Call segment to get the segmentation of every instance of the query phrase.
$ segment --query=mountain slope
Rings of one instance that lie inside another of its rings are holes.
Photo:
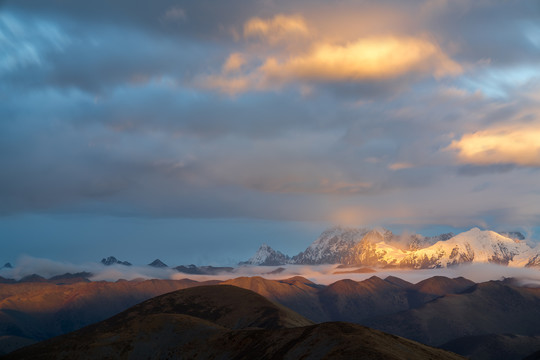
[[[238,265],[246,265],[269,266],[275,266],[284,265],[290,262],[290,258],[282,253],[273,249],[266,244],[262,244],[255,254],[250,259],[245,262],[242,262]]]
[[[524,266],[528,260],[532,255],[532,249],[523,242],[513,240],[492,231],[482,231],[476,227],[466,232],[457,235],[446,241],[440,241],[430,247],[416,251],[401,261],[415,268],[438,267],[445,267],[462,263],[486,263],[490,262],[505,265]]]
[[[514,286],[507,282],[491,281],[475,285],[460,293],[446,295],[426,303],[420,307],[402,312],[368,320],[363,324],[391,333],[413,339],[428,344],[437,346],[460,337],[490,334],[503,334],[507,333],[530,336],[540,335],[540,288],[527,288]]]
[[[266,298],[254,292],[229,285],[214,285],[189,288],[162,295],[146,301],[133,307],[115,318],[120,319],[142,315],[167,313],[188,315],[207,320],[224,327],[234,329],[257,327],[270,329],[303,326],[314,324],[312,322],[282,305],[272,302]]]
[[[177,291],[145,302],[112,318],[69,334],[21,349],[8,355],[4,359],[91,359],[100,358],[123,359],[163,359],[174,358],[197,359],[351,359],[462,359],[460,356],[361,326],[347,323],[331,323],[294,327],[286,327],[295,324],[300,325],[307,321],[297,314],[274,304],[252,292],[232,286],[219,285]],[[255,324],[262,329],[248,328]]]
[[[148,264],[148,266],[150,266],[158,268],[165,268],[169,266],[167,265],[159,259],[155,259],[155,260]]]
[[[540,336],[529,336],[506,334],[489,334],[487,335],[469,336],[456,339],[440,346],[441,348],[461,354],[473,360],[520,360],[529,355],[540,348]]]
[[[253,291],[271,300],[284,305],[314,321],[320,322],[329,320],[319,301],[318,292],[322,287],[300,276],[282,280],[270,280],[259,277],[242,277],[229,280],[222,283],[232,285]]]
[[[114,257],[114,256],[110,256],[102,259],[101,262],[103,265],[109,266],[114,265],[120,265],[129,266],[133,265],[130,262],[126,261],[121,261]]]
[[[367,229],[357,229],[349,228],[335,227],[323,232],[318,239],[311,244],[306,250],[293,257],[291,261],[296,264],[331,264],[342,263],[349,253],[351,248],[366,235],[370,231]]]
[[[387,230],[383,229],[376,230],[343,228],[337,227],[326,231],[303,252],[293,257],[290,262],[297,264],[341,264],[353,266],[363,266],[392,267],[420,269],[446,267],[466,263],[494,263],[519,267],[530,266],[540,266],[540,246],[533,249],[510,232],[507,237],[492,231],[483,231],[477,228],[455,235],[450,233],[432,237],[426,237],[416,234],[398,236]]]
[[[540,289],[520,287],[509,280],[475,284],[464,278],[451,279],[439,276],[427,279],[415,284],[393,277],[382,279],[375,276],[363,281],[342,280],[326,286],[316,284],[300,276],[279,280],[270,280],[259,277],[243,277],[225,281],[224,285],[233,285],[254,291],[273,301],[286,306],[306,317],[317,322],[332,321],[347,321],[370,326],[398,335],[437,345],[459,338],[496,333],[501,334],[508,333],[526,336],[540,336],[537,332],[540,321]],[[74,330],[103,319],[151,297],[176,290],[206,284],[186,279],[177,281],[165,280],[102,282],[79,282],[72,284],[47,282],[4,284],[0,285],[0,350],[6,352],[34,341],[45,339]],[[229,327],[230,323],[216,323],[211,319],[204,318],[219,327]],[[195,313],[185,313],[186,316],[201,316]],[[166,304],[160,304],[163,310]]]
[[[451,279],[441,276],[426,280],[415,285],[394,277],[389,277],[383,280],[376,276],[359,282],[347,279],[338,281],[327,286],[317,285],[302,277],[297,277],[281,280],[270,280],[259,277],[242,277],[229,280],[222,283],[237,286],[254,291],[272,300],[282,304],[307,317],[317,322],[330,321],[347,321],[362,324],[365,320],[375,316],[386,315],[418,307],[443,295],[460,292],[475,284],[464,278]]]
[[[118,313],[144,300],[172,291],[189,287],[206,284],[187,280],[160,280],[105,282],[79,282],[70,284],[63,280],[60,285],[48,282],[5,284],[0,285],[0,355],[30,342],[39,341],[66,333],[105,319]]]

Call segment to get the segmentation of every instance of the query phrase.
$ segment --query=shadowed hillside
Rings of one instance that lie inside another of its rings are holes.
[[[309,325],[310,321],[288,309],[276,304],[253,292],[233,286],[220,286],[199,287],[173,292],[147,301],[109,319],[68,334],[24,348],[7,355],[4,359],[93,359],[100,358],[123,359],[166,359],[170,358],[189,359],[370,359],[462,359],[460,356],[358,325],[337,322]]]
[[[23,346],[69,332],[110,317],[144,300],[179,289],[210,284],[232,285],[253,291],[276,303],[283,305],[315,322],[344,321],[368,326],[428,344],[437,346],[456,339],[494,334],[522,335],[519,340],[507,338],[503,335],[494,335],[496,340],[508,345],[520,343],[524,349],[534,347],[540,334],[537,325],[540,321],[540,289],[521,287],[509,280],[476,284],[464,278],[433,277],[414,284],[395,277],[380,278],[373,276],[363,281],[341,280],[327,286],[316,284],[305,278],[297,276],[281,280],[270,280],[259,277],[242,277],[221,282],[216,281],[203,283],[187,279],[175,281],[163,280],[103,282],[53,283],[45,281],[0,285],[0,351],[7,353]],[[466,355],[468,347],[458,346],[452,349]],[[200,314],[196,312],[186,312],[184,308],[180,313],[200,318]],[[232,325],[205,318],[215,324],[228,328]],[[478,353],[473,351],[471,355],[474,360]],[[175,308],[169,312],[176,313],[180,310]],[[507,359],[520,359],[517,355]]]
[[[365,321],[366,325],[435,346],[440,345],[457,338],[468,336],[494,334],[514,334],[530,336],[540,335],[540,289],[519,287],[501,281],[492,281],[475,285],[460,294],[449,294],[436,299],[418,308]]]
[[[0,354],[6,353],[22,346],[69,332],[112,316],[146,299],[176,290],[205,284],[186,279],[184,280],[157,280],[105,282],[79,282],[70,284],[64,282],[60,284],[44,282],[27,282],[16,284],[1,284],[0,289]]]
[[[476,360],[497,360],[522,359],[540,348],[540,336],[529,336],[505,334],[501,335],[496,334],[469,336],[453,340],[439,347],[447,350],[458,353]]]

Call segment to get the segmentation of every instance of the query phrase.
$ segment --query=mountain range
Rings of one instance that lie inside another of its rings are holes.
[[[532,248],[520,232],[497,232],[475,228],[459,234],[448,233],[427,237],[417,234],[405,234],[397,235],[388,230],[381,228],[377,229],[334,227],[324,231],[318,238],[303,251],[291,257],[263,243],[251,258],[237,264],[241,266],[323,265],[328,264],[338,264],[344,267],[359,267],[420,269],[444,268],[461,264],[480,263],[493,263],[513,267],[540,267],[540,243]],[[157,268],[172,269],[182,273],[194,275],[213,275],[235,272],[235,268],[228,266],[203,266],[189,265],[169,266],[159,259],[156,259],[146,266]],[[112,255],[101,260],[101,264],[107,266],[132,266],[131,262],[119,260]],[[7,262],[0,270],[4,269],[9,271],[13,266]]]
[[[422,359],[458,360],[463,358],[453,353],[354,324],[335,322],[316,324],[297,313],[252,291],[229,285],[214,285],[180,290],[156,297],[135,306],[111,318],[68,334],[24,348],[7,355],[4,359],[93,359],[104,358],[127,359],[298,359],[387,359],[391,360]]]
[[[338,264],[353,266],[371,266],[387,268],[404,268],[421,269],[446,267],[467,263],[493,263],[517,267],[527,267],[540,266],[540,245],[533,248],[528,245],[521,233],[513,232],[500,234],[492,231],[483,231],[477,228],[456,235],[449,233],[431,237],[426,237],[416,234],[399,236],[386,229],[360,229],[336,227],[326,231],[304,251],[294,256],[290,257],[263,244],[252,258],[240,265],[275,265],[296,264],[305,265]]]
[[[115,315],[142,301],[176,290],[211,285],[227,285],[252,291],[275,303],[286,307],[315,323],[342,321],[365,326],[433,346],[443,347],[475,359],[520,359],[536,351],[540,334],[540,288],[523,286],[511,279],[477,283],[464,278],[432,277],[414,284],[393,276],[382,278],[374,276],[362,281],[340,280],[328,285],[317,284],[301,276],[276,280],[259,277],[241,277],[224,281],[164,280],[146,280],[107,282],[94,282],[67,274],[62,279],[73,278],[72,284],[62,280],[4,284],[0,285],[0,353],[7,353],[20,347],[73,331]],[[506,352],[498,351],[503,346]]]

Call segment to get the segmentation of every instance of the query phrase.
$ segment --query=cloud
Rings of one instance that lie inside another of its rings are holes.
[[[242,66],[246,63],[246,59],[244,57],[241,53],[231,53],[223,66],[223,72],[226,73],[232,72],[240,70]]]
[[[247,185],[261,191],[276,193],[284,193],[282,194],[293,193],[320,194],[331,194],[350,195],[368,193],[376,191],[374,184],[367,182],[349,182],[326,178],[320,178],[303,174],[299,174],[295,177],[292,173],[290,176],[286,177],[258,179],[258,181],[249,182]]]
[[[454,140],[447,149],[457,151],[457,157],[459,162],[464,164],[485,165],[511,164],[528,167],[540,167],[540,124],[537,122],[522,124],[499,126],[471,133],[464,134],[459,140]]]
[[[27,23],[8,12],[0,14],[0,76],[5,76],[17,71],[28,71],[29,68],[42,67],[46,65],[45,54],[52,52],[57,53],[63,53],[65,49],[71,42],[70,37],[63,33],[55,23],[47,20],[34,21]]]
[[[275,89],[287,84],[311,85],[318,84],[360,84],[367,83],[369,88],[374,86],[370,83],[402,81],[409,82],[422,78],[431,76],[437,79],[459,75],[463,72],[462,66],[454,60],[431,38],[425,36],[385,35],[378,34],[360,37],[353,40],[334,38],[326,38],[310,31],[303,17],[279,14],[270,19],[251,18],[244,25],[244,37],[262,43],[258,45],[279,43],[285,46],[265,48],[259,45],[253,48],[246,47],[245,53],[231,53],[222,67],[222,73],[202,76],[197,84],[205,88],[215,89],[232,95],[251,90],[265,91]],[[246,55],[258,61],[252,61],[252,65],[241,73],[229,74],[233,70],[238,70],[245,62]],[[302,39],[301,46],[297,46],[298,38]]]
[[[267,59],[260,69],[268,78],[289,81],[294,79],[319,82],[350,81],[383,80],[413,74],[432,75],[438,78],[460,74],[462,70],[461,66],[452,60],[433,43],[425,39],[394,36],[362,38],[354,42],[343,45],[328,43],[316,43],[308,54],[294,55],[282,62],[274,58]]]
[[[194,83],[204,89],[216,89],[221,92],[232,96],[250,90],[256,90],[265,88],[263,86],[259,85],[260,81],[258,77],[253,75],[231,77],[224,75],[211,75],[207,76],[203,76]]]
[[[185,21],[187,17],[186,15],[186,11],[182,8],[177,6],[173,6],[166,11],[163,17],[165,21]]]
[[[54,261],[49,259],[24,256],[18,260],[13,269],[0,269],[0,276],[18,280],[28,275],[37,274],[47,278],[67,273],[88,272],[92,273],[91,281],[116,281],[120,279],[132,280],[139,279],[169,279],[178,280],[188,278],[196,281],[219,280],[223,281],[244,276],[262,276],[268,279],[278,280],[299,275],[305,277],[318,284],[328,285],[343,279],[350,279],[356,281],[363,281],[373,276],[377,276],[384,279],[389,276],[395,276],[410,282],[415,283],[434,276],[444,276],[452,278],[461,276],[476,282],[483,282],[493,280],[500,280],[511,277],[515,279],[524,286],[540,286],[540,274],[537,269],[508,267],[494,264],[480,264],[462,265],[450,268],[418,270],[398,269],[379,269],[376,273],[340,274],[335,274],[337,265],[291,265],[281,266],[284,270],[276,274],[268,274],[278,267],[258,266],[245,266],[237,267],[234,272],[215,275],[193,275],[180,273],[170,268],[155,268],[148,266],[125,266],[119,265],[107,266],[97,263],[89,263],[77,264]]]
[[[244,38],[257,38],[273,44],[283,41],[291,41],[291,37],[303,37],[308,36],[310,32],[306,23],[303,17],[299,16],[279,14],[270,19],[264,19],[256,17],[250,19],[244,24],[243,31]]]
[[[341,209],[361,209],[341,216],[355,221],[462,224],[521,224],[537,222],[540,200],[534,158],[535,144],[528,140],[529,150],[515,155],[538,117],[538,44],[536,32],[540,14],[537,2],[489,2],[443,1],[404,3],[396,0],[359,2],[290,1],[278,2],[234,0],[209,4],[208,0],[133,4],[129,0],[86,2],[45,2],[20,0],[3,2],[0,28],[4,41],[0,46],[0,119],[0,181],[0,213],[93,213],[147,217],[233,217],[297,220],[331,221]],[[496,143],[487,154],[459,157],[461,147],[445,151],[454,139],[457,146],[496,134]],[[500,136],[498,124],[510,124]],[[505,141],[513,144],[511,149],[501,149]],[[522,124],[524,131],[514,129],[512,124]],[[167,11],[174,22],[163,21]]]
[[[90,263],[90,262],[78,264],[51,260],[50,259],[27,256],[22,256],[15,262],[13,269],[2,269],[0,275],[18,280],[24,277],[35,274],[48,278],[67,273],[90,272],[92,281],[115,281],[119,279],[123,279],[130,280],[143,278],[144,279],[166,279],[171,278],[178,272],[169,268],[156,268],[148,266],[128,266],[118,265],[106,266],[100,263]]]
[[[399,162],[397,163],[393,163],[388,166],[389,169],[394,171],[397,170],[408,169],[414,167],[414,165],[410,163],[403,162]]]

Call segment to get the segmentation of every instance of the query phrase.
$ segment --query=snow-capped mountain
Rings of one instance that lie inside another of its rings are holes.
[[[535,254],[531,257],[529,259],[526,265],[525,263],[526,268],[527,267],[539,267],[540,269],[540,247],[536,247],[534,252]]]
[[[240,265],[251,265],[274,266],[283,265],[290,262],[290,258],[282,253],[273,249],[266,244],[260,246],[255,255],[245,262],[241,262]]]
[[[507,237],[514,240],[525,240],[525,237],[521,232],[517,231],[510,231],[508,232],[499,232],[500,235]]]
[[[326,264],[343,263],[345,258],[348,256],[351,250],[369,231],[369,229],[359,229],[339,227],[334,227],[323,232],[318,239],[311,244],[306,250],[293,257],[291,262],[297,264]]]
[[[477,228],[474,228],[445,241],[440,241],[430,247],[416,251],[406,255],[399,264],[408,265],[415,268],[423,268],[444,267],[464,263],[494,263],[513,266],[525,266],[533,255],[533,250],[524,242],[506,237],[492,231],[483,231]]]
[[[341,264],[353,266],[368,266],[410,268],[420,269],[446,267],[466,263],[495,263],[503,265],[518,267],[540,266],[540,245],[533,249],[522,239],[522,235],[514,232],[505,236],[492,231],[483,231],[477,228],[456,235],[449,233],[431,237],[427,237],[417,234],[396,235],[385,229],[360,229],[336,227],[325,231],[306,250],[291,258],[264,245],[259,250],[252,258],[243,264],[260,265],[307,264],[311,265],[328,264]]]
[[[335,227],[322,233],[320,237],[314,242],[303,252],[293,257],[291,262],[297,264],[340,264],[353,265],[357,264],[368,265],[378,265],[373,256],[372,251],[375,244],[382,243],[398,250],[408,251],[422,249],[430,246],[441,240],[446,240],[452,237],[452,233],[444,234],[432,237],[427,237],[417,234],[394,235],[391,231],[383,228],[371,230],[364,228],[357,229],[353,228]]]

